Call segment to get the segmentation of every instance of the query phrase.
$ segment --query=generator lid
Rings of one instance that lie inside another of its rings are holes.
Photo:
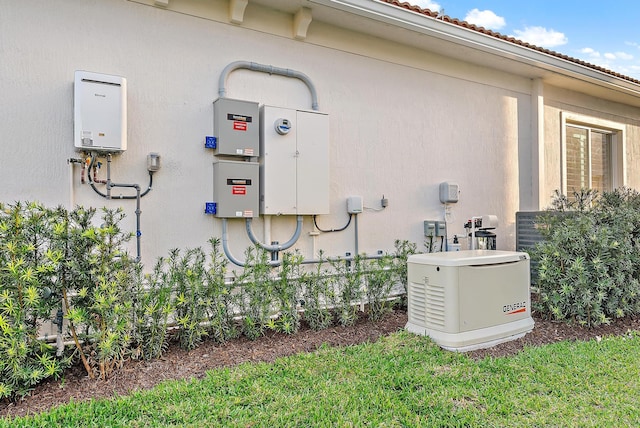
[[[428,265],[451,266],[459,266],[482,265],[508,263],[526,260],[530,258],[528,254],[523,252],[517,252],[493,250],[464,250],[466,251],[444,252],[411,255],[408,259],[408,263]]]

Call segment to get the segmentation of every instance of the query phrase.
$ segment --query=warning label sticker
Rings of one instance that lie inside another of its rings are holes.
[[[235,195],[246,195],[246,187],[244,186],[232,186],[232,194]]]
[[[242,122],[236,121],[234,122],[233,123],[233,129],[237,131],[247,131],[247,122]]]

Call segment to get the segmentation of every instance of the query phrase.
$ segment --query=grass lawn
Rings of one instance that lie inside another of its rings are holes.
[[[149,391],[136,392],[129,396],[62,406],[40,415],[10,420],[0,419],[0,427],[10,426],[147,427],[151,426],[314,427],[374,426],[379,427],[424,426],[516,426],[584,426],[605,427],[640,426],[640,333],[588,342],[563,342],[526,350],[516,356],[474,361],[464,355],[443,351],[427,338],[399,332],[374,343],[344,348],[324,348],[314,353],[282,358],[274,363],[246,364],[233,368],[211,371],[205,379],[167,382]]]

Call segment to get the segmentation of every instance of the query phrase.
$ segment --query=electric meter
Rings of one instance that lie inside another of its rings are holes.
[[[291,121],[287,119],[283,118],[278,118],[275,122],[274,126],[276,131],[279,135],[284,135],[288,134],[291,129]]]

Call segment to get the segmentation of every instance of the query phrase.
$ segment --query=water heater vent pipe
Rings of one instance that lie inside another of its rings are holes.
[[[218,93],[220,98],[224,98],[226,95],[226,89],[225,87],[227,76],[232,72],[239,69],[247,69],[253,71],[279,75],[287,77],[300,79],[308,86],[312,99],[312,109],[316,111],[319,109],[317,98],[317,93],[314,85],[308,76],[301,72],[289,69],[282,68],[246,61],[237,61],[229,64],[224,68],[219,78],[219,89]]]

